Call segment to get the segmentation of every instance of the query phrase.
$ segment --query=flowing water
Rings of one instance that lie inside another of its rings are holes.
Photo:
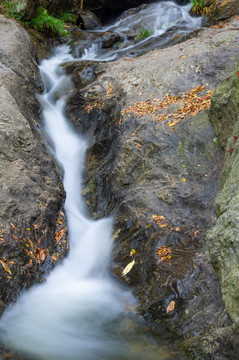
[[[145,359],[156,360],[183,359],[180,355],[175,353],[163,340],[153,338],[140,324],[136,322],[133,310],[137,303],[131,293],[112,280],[107,270],[107,266],[111,251],[112,225],[113,220],[109,218],[96,221],[91,220],[87,217],[80,186],[85,154],[87,147],[87,140],[75,133],[74,129],[65,117],[64,108],[69,92],[73,87],[70,77],[65,75],[62,64],[74,59],[67,44],[56,49],[51,58],[43,61],[40,65],[40,69],[45,86],[45,93],[37,96],[42,106],[46,137],[51,150],[62,168],[66,193],[65,209],[68,223],[70,246],[69,256],[59,265],[52,272],[45,283],[34,287],[21,295],[15,304],[6,310],[0,321],[0,330],[1,338],[5,344],[31,356],[35,359],[52,360],[136,360]],[[114,27],[120,27],[127,28],[119,22]],[[175,13],[175,19],[179,16]]]
[[[103,61],[110,61],[126,55],[129,56],[136,56],[141,54],[154,48],[160,48],[172,45],[178,42],[185,36],[195,30],[199,29],[202,23],[202,19],[198,17],[192,17],[190,14],[191,4],[180,6],[171,1],[162,1],[164,2],[155,3],[147,5],[143,5],[139,7],[125,12],[117,22],[105,27],[100,31],[79,32],[75,35],[81,40],[77,46],[74,39],[74,50],[76,56],[80,55],[82,60]],[[109,37],[113,33],[118,34],[120,40],[116,41],[113,47],[110,50],[105,43],[105,36]]]

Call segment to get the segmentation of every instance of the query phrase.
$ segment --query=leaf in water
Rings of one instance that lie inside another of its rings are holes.
[[[167,309],[167,314],[168,314],[172,311],[174,310],[175,306],[175,301],[171,301],[168,306]]]
[[[135,258],[133,261],[128,264],[125,268],[122,273],[123,276],[130,272],[135,263]]]
[[[5,271],[9,273],[10,274],[12,274],[11,271],[8,266],[4,261],[0,260],[0,262],[2,265]]]

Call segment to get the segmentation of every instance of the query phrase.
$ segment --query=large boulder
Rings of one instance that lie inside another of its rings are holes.
[[[183,111],[180,99],[190,97],[191,89],[206,85],[194,97],[201,105],[206,101],[203,97],[229,75],[236,65],[239,53],[238,19],[234,19],[222,29],[218,28],[203,29],[196,37],[175,46],[153,51],[137,58],[126,58],[105,64],[88,63],[90,76],[84,81],[81,62],[69,65],[74,71],[73,80],[76,86],[76,93],[68,100],[67,113],[75,125],[89,140],[90,147],[87,157],[84,192],[89,209],[96,218],[113,214],[115,219],[114,231],[113,272],[132,287],[139,300],[139,308],[144,317],[154,323],[155,327],[171,334],[178,339],[178,343],[194,358],[237,360],[238,356],[239,334],[226,310],[221,294],[220,283],[205,253],[206,232],[214,226],[216,219],[213,207],[216,195],[216,182],[222,162],[222,151],[216,141],[206,110],[193,117],[184,116],[187,109],[195,110],[192,103],[186,103]],[[134,257],[135,264],[125,277],[123,271]],[[174,125],[174,118],[182,114],[182,120]],[[170,303],[175,308],[169,310]]]
[[[218,182],[218,193],[215,204],[215,209],[218,219],[216,225],[207,235],[207,246],[209,257],[221,282],[223,298],[225,302],[227,310],[235,323],[239,328],[239,227],[239,143],[238,139],[239,135],[239,76],[238,78],[239,64],[234,72],[218,87],[214,93],[210,114],[210,119],[216,131],[220,143],[226,151],[222,170]]]
[[[9,302],[14,300],[21,290],[37,281],[42,281],[45,273],[54,266],[54,261],[51,257],[56,249],[55,235],[56,221],[64,194],[53,160],[46,151],[40,135],[41,117],[41,110],[34,94],[41,92],[43,88],[39,73],[33,46],[26,31],[13,21],[0,16],[0,138],[1,142],[0,159],[1,178],[0,237],[1,246],[0,253],[0,275],[1,279],[0,294],[1,300],[5,305]]]

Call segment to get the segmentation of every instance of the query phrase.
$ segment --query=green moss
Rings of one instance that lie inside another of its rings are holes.
[[[38,11],[38,16],[34,17],[29,23],[29,25],[39,31],[44,32],[50,35],[55,34],[57,34],[63,36],[67,36],[68,34],[67,30],[65,28],[65,24],[63,20],[55,18],[54,16],[48,14],[47,10],[42,7],[40,7]]]

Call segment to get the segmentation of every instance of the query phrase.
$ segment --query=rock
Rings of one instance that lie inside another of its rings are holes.
[[[235,126],[238,120],[239,109],[238,92],[239,92],[238,85],[238,76],[235,70],[233,74],[224,81],[220,85],[214,92],[212,99],[212,104],[210,110],[210,121],[215,129],[215,133],[218,138],[220,145],[226,150],[229,137],[232,135],[234,126]]]
[[[69,12],[73,11],[74,12],[79,2],[78,0],[63,0],[65,1],[59,0],[40,0],[42,6],[48,10],[51,14],[60,14],[63,12]]]
[[[102,25],[100,21],[96,15],[93,12],[85,10],[86,11],[84,11],[80,13],[76,22],[76,23],[81,29],[86,30],[92,30],[101,29],[102,27]]]
[[[208,6],[209,12],[208,17],[210,22],[216,22],[224,20],[233,17],[231,16],[239,15],[239,4],[237,0],[232,0],[228,1],[222,0],[216,1],[216,5],[211,2],[210,6]]]
[[[238,265],[239,247],[238,231],[239,229],[239,169],[239,144],[238,140],[239,132],[239,80],[238,76],[239,64],[234,72],[215,90],[210,115],[210,120],[216,130],[219,142],[226,150],[223,167],[218,182],[218,193],[215,204],[215,209],[218,219],[216,225],[207,235],[207,247],[209,258],[212,263],[221,283],[223,298],[225,302],[227,310],[235,324],[239,327],[239,269]]]
[[[106,32],[101,39],[102,47],[104,49],[113,47],[117,42],[121,42],[123,40],[121,36],[119,34],[112,31],[108,31],[110,32]]]
[[[28,21],[32,19],[33,17],[37,16],[39,5],[40,7],[40,0],[14,0],[10,2],[10,6],[12,12],[13,11],[17,17],[21,18]]]
[[[33,46],[26,31],[13,21],[0,16],[0,121],[1,125],[0,134],[1,143],[0,160],[1,185],[0,232],[1,251],[0,259],[4,262],[0,264],[1,289],[1,299],[5,305],[15,300],[20,291],[36,282],[43,281],[44,275],[55,265],[51,256],[56,249],[56,245],[54,241],[56,222],[64,194],[52,157],[47,153],[40,134],[41,120],[41,110],[34,94],[41,92],[43,88],[39,73]],[[44,260],[38,260],[40,251]],[[9,268],[10,272],[5,269],[4,264]]]
[[[239,334],[225,308],[218,279],[206,256],[205,247],[206,232],[214,226],[216,219],[213,208],[216,195],[216,182],[222,163],[222,151],[214,140],[215,134],[209,122],[207,109],[192,118],[187,116],[173,126],[168,126],[183,105],[175,99],[170,105],[156,106],[166,101],[164,96],[184,96],[193,88],[206,85],[198,95],[203,97],[229,75],[236,65],[239,53],[239,40],[237,34],[239,20],[234,18],[223,28],[210,28],[202,30],[196,37],[171,47],[152,51],[135,59],[125,58],[93,68],[97,79],[82,87],[81,80],[75,92],[69,100],[66,111],[78,130],[89,139],[90,147],[88,153],[83,193],[89,206],[89,210],[96,219],[114,214],[114,246],[112,268],[115,274],[133,288],[134,294],[138,297],[140,311],[146,319],[154,323],[155,328],[163,329],[177,339],[178,343],[192,358],[231,359],[236,360],[238,356]],[[166,262],[160,257],[159,247],[171,248],[172,256]],[[123,276],[122,271],[132,260],[131,249],[135,249],[135,264],[130,272]],[[167,307],[174,300],[176,309],[167,314]],[[156,220],[163,215],[164,221]]]

